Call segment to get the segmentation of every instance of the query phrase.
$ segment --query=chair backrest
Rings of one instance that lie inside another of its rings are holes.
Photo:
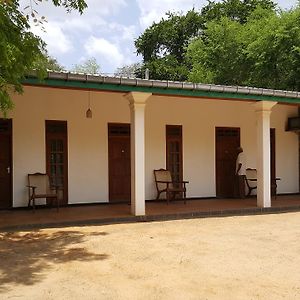
[[[165,169],[157,169],[159,170],[154,170],[154,174],[156,186],[157,190],[160,191],[164,190],[167,188],[167,184],[165,183],[161,183],[158,181],[161,181],[170,182],[169,187],[169,188],[173,188],[172,179],[170,171],[169,171]]]
[[[250,187],[256,187],[257,185],[257,181],[251,181],[248,179],[253,179],[257,180],[257,170],[255,169],[247,168],[246,171],[246,178],[247,182]]]
[[[47,174],[39,173],[36,173],[32,174],[28,174],[28,185],[31,186],[35,186],[36,188],[35,193],[38,194],[49,194],[51,193],[50,186],[49,177]]]

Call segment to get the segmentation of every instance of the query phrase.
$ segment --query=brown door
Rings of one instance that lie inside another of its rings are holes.
[[[4,209],[11,208],[12,204],[12,129],[11,131],[12,125],[11,120],[0,119],[0,209]]]
[[[130,148],[130,124],[108,124],[108,143],[109,165],[109,202],[126,202],[130,200],[131,188],[131,171]]]
[[[240,145],[240,128],[217,127],[216,130],[216,193],[217,197],[234,197],[234,183],[235,179],[236,159],[236,150]]]
[[[182,181],[183,175],[183,165],[182,142],[182,126],[180,125],[166,125],[166,168],[171,172],[172,178],[175,181]]]
[[[270,150],[271,168],[271,195],[275,195],[276,191],[276,163],[275,144],[275,128],[271,128],[270,131]]]
[[[68,204],[68,172],[67,139],[67,122],[63,121],[46,121],[46,166],[47,174],[49,175],[51,184],[59,187],[59,192],[60,204],[64,205]]]

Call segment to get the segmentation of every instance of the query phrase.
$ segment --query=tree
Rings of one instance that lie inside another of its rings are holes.
[[[205,32],[205,38],[201,37],[193,41],[189,46],[187,52],[187,57],[192,67],[189,77],[190,81],[220,84],[247,85],[266,88],[296,90],[300,91],[300,7],[294,9],[289,11],[276,13],[272,11],[258,7],[248,18],[247,22],[243,24],[228,18],[223,18],[219,21],[212,21],[207,24],[207,28]]]
[[[148,62],[143,64],[136,72],[138,78],[143,78],[147,68],[149,71],[149,75],[150,79],[162,80],[181,81],[186,81],[188,77],[189,72],[189,68],[188,64],[185,60],[180,63],[177,58],[173,55],[170,54],[163,57],[154,59]]]
[[[45,44],[41,39],[30,32],[29,17],[26,17],[26,13],[21,11],[19,5],[19,1],[15,0],[0,1],[0,109],[5,115],[7,111],[13,107],[13,105],[10,96],[13,92],[22,93],[22,85],[21,83],[27,73],[34,67],[36,67],[40,76],[42,76],[45,70],[47,59],[44,55],[45,51]],[[78,10],[81,14],[86,6],[85,0],[51,0],[55,6],[63,6],[69,11],[73,9]]]
[[[101,73],[100,72],[100,66],[97,62],[96,58],[93,57],[89,59],[86,59],[83,63],[74,65],[74,66],[72,69],[72,71],[79,73],[97,74]]]
[[[47,58],[47,62],[45,67],[47,70],[56,71],[64,71],[65,69],[65,67],[60,64],[57,60],[57,59],[48,55],[45,57]]]
[[[140,63],[134,63],[132,64],[127,65],[117,68],[117,69],[114,74],[115,76],[126,77],[136,78],[136,75],[140,70],[142,66],[142,64]]]
[[[35,69],[41,68],[41,66],[44,70],[59,71],[65,71],[65,67],[60,64],[57,60],[57,59],[51,56],[45,51],[45,52],[41,58],[41,59],[34,62],[32,67]]]
[[[147,67],[150,71],[150,76],[154,79],[163,79],[167,80],[186,79],[188,71],[188,68],[185,61],[185,50],[191,38],[197,35],[198,31],[202,24],[202,18],[195,10],[191,10],[185,15],[181,14],[167,13],[167,19],[163,19],[158,23],[153,23],[135,42],[137,53],[142,55],[144,64],[140,71],[139,77],[140,75],[141,77]]]
[[[66,12],[71,12],[72,10],[76,10],[80,12],[82,14],[85,8],[87,8],[87,5],[85,0],[52,0],[53,5],[57,7],[63,7],[68,11]],[[19,0],[0,0],[0,3],[3,4],[10,5],[15,4],[19,4]],[[28,0],[28,6],[33,9],[31,0]],[[39,0],[37,1],[41,2],[44,0]],[[37,6],[37,2],[33,2],[36,4]]]
[[[242,32],[245,40],[245,54],[250,66],[247,81],[249,85],[259,86],[269,88],[289,90],[296,90],[300,91],[300,24],[300,6],[292,10],[278,14],[270,14],[266,16],[265,20],[257,20],[255,13],[253,17]]]
[[[208,23],[213,20],[220,20],[225,17],[242,24],[246,23],[247,19],[257,7],[261,7],[269,11],[275,11],[276,5],[272,0],[224,0],[221,2],[210,1],[199,13],[193,9],[184,14],[174,13],[167,13],[166,18],[157,23],[154,23],[142,33],[135,42],[135,46],[138,54],[142,55],[143,59],[143,65],[138,76],[141,76],[147,67],[150,71],[150,77],[154,79],[177,80],[187,80],[190,68],[190,61],[186,59],[186,49],[192,40],[200,36],[204,36]]]
[[[87,8],[87,5],[85,0],[52,0],[54,6],[58,7],[62,6],[62,7],[66,8],[67,12],[71,12],[72,10],[76,10],[80,12],[82,14],[85,8]]]
[[[222,84],[231,85],[235,85],[243,81],[243,69],[242,48],[242,38],[240,33],[242,25],[239,23],[224,17],[219,21],[213,21],[207,24],[207,28],[205,31],[205,35],[195,40],[188,46],[187,57],[191,64],[191,71],[188,77],[190,81],[197,82]]]
[[[220,20],[225,17],[226,17],[233,21],[236,21],[242,24],[246,23],[248,18],[257,7],[260,7],[264,9],[269,10],[275,11],[277,5],[273,1],[269,0],[225,0],[221,2],[211,1],[201,10],[201,14],[205,20],[205,24],[206,23],[213,20]]]

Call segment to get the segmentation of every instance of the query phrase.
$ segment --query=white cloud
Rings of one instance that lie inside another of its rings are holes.
[[[46,42],[49,53],[54,56],[67,53],[73,50],[73,45],[69,37],[64,33],[62,29],[61,24],[54,22],[49,22],[44,24],[44,25],[46,32],[42,32],[41,27],[33,27],[32,30],[34,34],[41,36],[42,39]]]
[[[278,1],[274,1],[278,3],[281,8],[288,9],[294,6],[296,6],[297,2],[296,0],[276,0]]]
[[[116,41],[118,40],[119,42],[120,40],[127,41],[133,41],[135,38],[137,34],[137,30],[136,26],[131,25],[127,26],[117,23],[108,23],[106,28],[106,32],[110,34],[111,37],[113,35]]]
[[[181,12],[181,11],[185,12],[193,8],[193,7],[198,8],[202,7],[206,3],[206,0],[163,0],[165,1],[159,0],[151,0],[153,1],[145,0],[136,0],[139,7],[141,13],[139,21],[141,26],[143,29],[149,26],[154,22],[158,21],[164,16],[166,12],[170,11],[175,12]]]
[[[61,22],[61,25],[65,30],[73,32],[73,33],[77,31],[92,31],[92,25],[81,18],[79,17],[75,18],[69,18],[64,21]]]
[[[146,0],[136,0],[139,7],[141,13],[139,19],[142,29],[149,27],[153,22],[157,22],[164,16],[166,12],[170,11],[175,12],[182,12],[180,11],[186,12],[194,7],[198,9],[208,4],[208,1],[204,0],[150,0],[152,1]],[[274,2],[278,3],[280,7],[285,8],[289,8],[296,5],[297,1],[295,0],[278,0]],[[218,2],[222,0],[215,1]]]
[[[81,16],[72,14],[65,18],[60,18],[63,23],[64,28],[70,31],[78,30],[91,32],[95,30],[99,31],[107,30],[109,23],[104,19],[113,16],[117,14],[128,4],[123,0],[101,0],[101,2],[98,0],[87,0],[88,7]]]
[[[83,11],[82,17],[87,16],[89,17],[89,21],[92,21],[91,16],[97,17],[102,16],[113,16],[120,12],[123,8],[127,6],[126,0],[86,0],[88,7]],[[76,11],[71,11],[71,13],[67,13],[65,8],[61,7],[55,7],[52,1],[36,1],[37,5],[33,0],[31,4],[34,9],[38,11],[39,15],[43,15],[52,20],[58,20],[66,18],[70,16],[75,16],[79,17],[81,15]],[[20,7],[22,11],[29,4],[30,0],[20,0]]]
[[[127,6],[127,4],[125,0],[100,0],[102,1],[96,0],[87,0],[88,8],[85,12],[85,13],[89,13],[90,12],[99,16],[111,16],[116,14],[125,7]]]
[[[40,16],[45,16],[49,23],[45,24],[47,33],[41,31],[40,28],[33,27],[33,32],[39,35],[48,45],[47,47],[50,54],[56,58],[60,63],[68,68],[77,63],[82,56],[85,59],[95,56],[100,64],[103,72],[113,72],[117,67],[137,61],[139,58],[135,55],[134,41],[143,31],[147,27],[154,21],[158,21],[164,16],[167,11],[181,11],[185,12],[193,8],[198,9],[207,4],[207,0],[87,0],[88,7],[81,16],[76,10],[70,13],[66,13],[65,9],[60,7],[54,7],[52,0],[37,1],[38,5],[36,8]],[[297,0],[278,0],[285,7],[295,4]],[[29,0],[19,0],[20,6],[22,8],[28,5]]]
[[[126,61],[125,58],[119,49],[116,44],[114,44],[107,40],[103,38],[97,38],[93,36],[91,36],[87,41],[84,46],[84,47],[86,51],[89,56],[94,57],[99,61],[101,66],[105,65],[108,61],[112,68],[112,69],[116,69],[117,67],[122,66],[125,61]]]

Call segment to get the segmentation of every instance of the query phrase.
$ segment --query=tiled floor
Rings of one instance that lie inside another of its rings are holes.
[[[140,220],[131,215],[130,210],[130,205],[126,204],[102,204],[98,205],[88,205],[61,207],[57,214],[56,209],[43,208],[37,209],[35,213],[27,209],[17,209],[0,211],[0,230],[4,230],[10,228],[27,228],[57,226],[82,224],[101,223],[126,222]],[[245,199],[209,199],[189,200],[186,205],[181,201],[176,201],[172,202],[168,205],[164,202],[146,202],[146,216],[145,220],[151,220],[166,219],[174,217],[178,218],[182,217],[185,218],[199,215],[204,216],[223,214],[229,213],[234,214],[255,213],[256,205],[256,198],[249,198]],[[278,196],[277,199],[272,199],[272,208],[285,211],[291,209],[300,210],[300,195],[294,195],[292,196]]]

